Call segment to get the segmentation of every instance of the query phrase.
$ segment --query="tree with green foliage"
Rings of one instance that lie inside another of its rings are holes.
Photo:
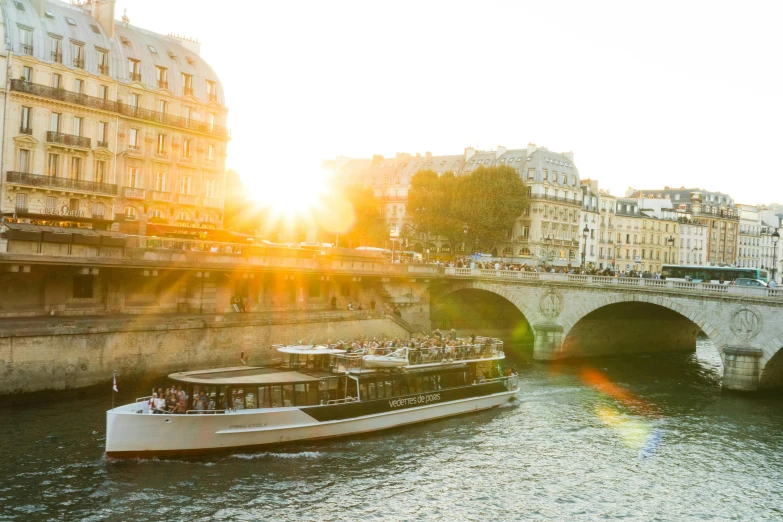
[[[413,176],[409,193],[407,214],[411,233],[427,243],[436,238],[445,239],[450,244],[452,252],[460,250],[464,242],[466,251],[490,251],[495,244],[506,239],[509,230],[528,204],[527,192],[524,183],[515,169],[505,166],[485,168],[480,167],[468,175],[457,177],[451,172],[439,176],[431,170],[419,171]]]

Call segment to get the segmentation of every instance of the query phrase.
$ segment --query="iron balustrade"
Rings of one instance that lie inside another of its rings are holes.
[[[6,182],[11,183],[35,187],[44,187],[95,193],[116,196],[118,192],[116,185],[83,180],[46,176],[20,172],[8,171],[6,177]]]
[[[184,87],[183,90],[183,96],[187,96],[188,95],[192,96],[193,94],[193,88],[191,87]]]
[[[62,54],[54,51],[51,52],[51,57],[52,61],[58,63],[62,63]]]
[[[215,93],[208,93],[208,101],[211,102],[216,102],[217,100],[217,94]]]
[[[167,89],[168,87],[168,82],[165,80],[158,80],[158,87]]]
[[[86,137],[72,135],[51,131],[47,131],[46,140],[48,143],[52,143],[83,148],[91,149],[91,139]]]
[[[80,69],[84,69],[84,59],[80,58],[74,58],[73,61],[73,66]]]
[[[97,141],[97,147],[109,148],[108,147],[108,142],[106,141],[99,141],[101,140]]]
[[[130,73],[131,81],[134,81],[141,82],[141,73]]]
[[[576,200],[559,196],[549,195],[548,194],[542,195],[538,194],[534,194],[530,197],[533,199],[543,199],[551,201],[555,201],[559,202],[566,203],[582,207],[582,203],[580,200]]]
[[[117,101],[111,101],[105,99],[67,91],[61,88],[54,88],[19,79],[11,79],[11,91],[20,92],[107,111],[119,113],[125,116],[151,121],[213,135],[221,137],[229,137],[229,133],[226,127],[192,119],[140,108]]]
[[[99,73],[105,75],[109,75],[109,66],[107,65],[99,64],[98,67]]]
[[[32,45],[22,44],[21,46],[22,54],[27,55],[33,55],[33,47]]]
[[[21,133],[19,134],[31,135],[32,133],[32,129],[29,127],[25,127],[21,126],[19,132]]]

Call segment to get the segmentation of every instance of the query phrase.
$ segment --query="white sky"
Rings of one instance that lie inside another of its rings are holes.
[[[465,146],[522,148],[530,141],[557,151],[573,151],[581,177],[595,179],[618,196],[628,187],[694,186],[726,192],[742,203],[783,201],[782,167],[775,159],[783,142],[783,70],[781,66],[783,2],[646,2],[551,1],[531,2],[286,1],[118,0],[117,18],[126,6],[132,24],[164,33],[175,32],[200,38],[203,56],[218,73],[226,93],[232,134],[228,162],[261,198],[274,199],[277,195],[317,185],[320,161],[342,155],[357,157],[404,152],[460,153]]]

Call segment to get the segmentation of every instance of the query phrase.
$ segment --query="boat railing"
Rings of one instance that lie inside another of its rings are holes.
[[[385,356],[395,355],[407,359],[407,366],[430,365],[444,363],[500,358],[504,355],[503,348],[503,342],[499,339],[487,337],[475,337],[475,343],[427,347],[372,347],[356,352],[337,355],[333,360],[332,370],[341,373],[351,370],[361,370],[366,367],[364,359],[364,355]]]
[[[151,396],[147,396],[145,397],[137,398],[136,397],[135,402],[141,402],[148,401],[153,397]]]
[[[219,414],[226,413],[226,410],[188,410],[187,409],[186,414]]]
[[[473,383],[475,385],[479,385],[491,383],[496,382],[501,382],[505,385],[508,390],[513,390],[518,388],[518,374],[512,374],[512,375],[486,379],[482,379]]]
[[[347,397],[343,399],[332,399],[327,401],[326,405],[332,405],[343,404],[347,403],[358,402],[358,398],[351,397]]]

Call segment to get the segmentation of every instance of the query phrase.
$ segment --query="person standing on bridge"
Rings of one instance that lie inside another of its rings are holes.
[[[771,289],[775,289],[777,285],[776,281],[774,279],[770,279],[770,280],[768,283],[767,287]]]

